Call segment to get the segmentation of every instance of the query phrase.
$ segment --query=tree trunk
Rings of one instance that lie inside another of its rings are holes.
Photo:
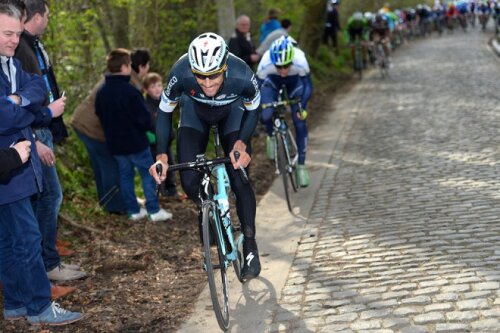
[[[309,55],[314,57],[320,45],[322,37],[324,27],[324,23],[326,11],[325,0],[312,0],[308,6],[303,19],[302,29],[299,40],[299,44],[302,49]]]
[[[129,35],[129,15],[128,8],[124,5],[117,6],[113,6],[113,10],[112,8],[114,18],[113,25],[113,37],[116,48],[117,47],[125,48],[130,49],[131,45]]]
[[[231,36],[235,28],[235,13],[234,4],[233,0],[216,0],[218,20],[218,33],[227,41]]]

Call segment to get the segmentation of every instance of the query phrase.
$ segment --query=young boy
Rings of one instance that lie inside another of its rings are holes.
[[[163,221],[171,218],[172,214],[160,208],[156,192],[156,186],[153,178],[149,175],[148,170],[153,161],[146,132],[151,129],[151,118],[140,91],[130,84],[131,66],[130,50],[122,49],[117,49],[110,52],[107,58],[107,66],[110,74],[106,76],[104,85],[97,92],[95,104],[96,113],[102,124],[108,148],[118,163],[121,193],[126,206],[129,219],[138,220],[148,216],[151,221]],[[140,207],[137,201],[134,184],[135,168],[139,171],[146,200],[146,210]]]
[[[151,115],[152,127],[154,131],[156,128],[156,119],[162,92],[163,92],[163,85],[161,76],[157,73],[152,72],[145,75],[143,82],[143,89],[146,95],[146,106]],[[176,183],[175,172],[171,171],[168,171],[166,180],[160,185],[160,192],[163,196],[176,197],[182,201],[187,199],[186,195],[178,193]],[[174,161],[174,156],[172,148],[172,142],[175,138],[175,132],[172,130],[169,138],[167,154],[170,161]],[[151,151],[154,158],[156,155],[156,141],[153,133],[147,135],[150,139]]]

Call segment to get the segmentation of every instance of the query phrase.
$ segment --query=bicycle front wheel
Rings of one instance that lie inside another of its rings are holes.
[[[207,275],[213,308],[219,325],[222,330],[226,330],[229,325],[229,309],[228,286],[225,262],[222,248],[224,241],[221,237],[221,230],[219,221],[219,217],[215,203],[209,202],[203,204],[202,211],[202,223],[205,261],[205,267]],[[211,246],[211,240],[216,244]]]
[[[288,208],[290,212],[293,212],[292,197],[292,192],[294,187],[293,176],[294,176],[289,166],[286,150],[285,140],[283,135],[277,135],[277,154],[279,171],[281,175],[283,181],[285,197],[286,199]]]

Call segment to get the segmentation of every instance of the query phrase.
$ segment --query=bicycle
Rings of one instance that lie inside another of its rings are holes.
[[[362,79],[362,73],[364,65],[363,62],[363,47],[362,42],[358,39],[357,39],[355,44],[354,57],[354,68],[357,73],[358,73],[359,79]]]
[[[243,265],[243,244],[244,238],[239,225],[235,225],[231,222],[229,199],[230,184],[225,164],[231,164],[230,157],[221,157],[220,152],[221,148],[217,126],[212,126],[216,155],[215,159],[207,159],[204,153],[196,156],[196,161],[171,165],[169,169],[173,171],[192,170],[199,172],[202,176],[199,186],[199,196],[201,203],[200,213],[202,220],[202,235],[204,254],[204,269],[207,275],[212,304],[219,327],[224,331],[229,327],[229,302],[227,272],[228,268],[232,265],[239,281],[243,283],[241,272]],[[240,174],[244,182],[248,183],[248,177],[245,170],[241,167]],[[157,165],[157,172],[161,175],[161,165]],[[235,151],[235,158],[238,159],[239,153]],[[218,269],[221,277],[216,277]]]
[[[281,175],[283,182],[285,195],[289,211],[293,213],[292,198],[291,191],[298,192],[298,185],[295,178],[295,172],[298,162],[298,150],[297,145],[291,130],[286,121],[285,115],[291,105],[298,104],[301,110],[300,99],[289,100],[284,84],[279,91],[277,100],[266,104],[262,104],[262,109],[270,107],[274,109],[272,117],[273,127],[273,134],[274,140],[272,140],[276,173]]]
[[[383,39],[379,39],[379,40],[375,42],[375,49],[374,47],[376,63],[379,68],[379,69],[383,79],[384,78],[389,75],[388,74],[389,64],[388,66],[387,56],[385,52],[383,43]]]

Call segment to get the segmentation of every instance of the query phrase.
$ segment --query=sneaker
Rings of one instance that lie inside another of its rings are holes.
[[[146,210],[144,208],[140,208],[140,211],[137,213],[133,214],[129,214],[128,218],[130,219],[128,220],[136,221],[144,218],[148,215]]]
[[[21,307],[17,309],[13,309],[9,310],[5,309],[3,311],[3,315],[5,320],[12,321],[16,320],[21,319],[26,316],[27,316],[27,311],[25,307]]]
[[[266,145],[267,145],[266,149],[267,159],[272,160],[274,160],[275,156],[275,154],[276,138],[273,136],[267,136],[266,139]]]
[[[81,266],[77,265],[78,264],[73,264],[61,263],[60,265],[64,268],[65,268],[76,271],[81,270]]]
[[[62,286],[51,284],[51,299],[53,300],[58,299],[64,297],[68,295],[76,290],[76,287],[68,286]]]
[[[261,268],[258,250],[255,240],[245,240],[243,244],[244,261],[244,265],[241,271],[241,276],[243,280],[251,279],[256,277],[260,274]]]
[[[84,317],[82,313],[76,312],[72,312],[64,309],[60,307],[58,303],[52,302],[50,306],[37,316],[28,316],[28,322],[33,325],[39,325],[60,326],[69,324],[80,320]]]
[[[172,213],[169,212],[163,209],[160,209],[157,213],[151,214],[148,215],[149,220],[153,222],[158,222],[167,220],[172,218],[173,217]]]
[[[310,182],[310,178],[309,173],[305,165],[297,165],[296,172],[296,178],[297,184],[301,187],[305,187],[309,186]]]
[[[47,273],[49,280],[56,281],[69,281],[81,279],[86,277],[87,275],[85,272],[76,270],[72,270],[67,268],[62,265],[56,267]]]

